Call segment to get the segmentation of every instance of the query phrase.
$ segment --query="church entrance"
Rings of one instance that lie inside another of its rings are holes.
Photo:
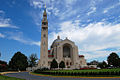
[[[69,44],[64,44],[63,47],[63,57],[65,58],[66,57],[70,58],[71,56],[71,45]]]

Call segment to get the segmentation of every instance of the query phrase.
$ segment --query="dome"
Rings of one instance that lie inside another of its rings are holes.
[[[54,43],[58,43],[62,41],[62,39],[57,39],[52,42]]]
[[[59,38],[61,37],[58,36],[57,39],[54,40],[51,46],[51,47],[59,45],[59,43],[63,40]]]

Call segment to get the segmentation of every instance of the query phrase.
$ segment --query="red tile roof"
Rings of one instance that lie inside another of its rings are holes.
[[[79,55],[79,57],[84,57],[84,55]]]
[[[51,57],[54,57],[54,55],[48,55],[49,59]]]

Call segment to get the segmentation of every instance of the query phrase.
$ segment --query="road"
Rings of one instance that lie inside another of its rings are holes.
[[[20,78],[28,80],[120,80],[120,78],[99,78],[101,79],[97,78],[70,78],[56,77],[52,77],[38,76],[32,75],[27,72],[22,72],[18,73],[13,73],[5,74],[6,76],[13,77]]]

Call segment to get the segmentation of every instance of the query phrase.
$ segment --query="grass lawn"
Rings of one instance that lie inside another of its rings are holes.
[[[24,79],[20,79],[12,77],[8,77],[6,76],[0,75],[0,80],[26,80]]]

